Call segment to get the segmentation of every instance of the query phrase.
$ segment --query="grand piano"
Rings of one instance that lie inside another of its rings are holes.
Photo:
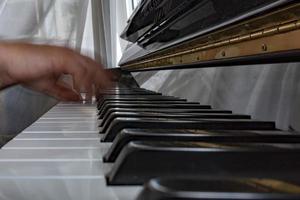
[[[226,109],[219,109],[196,102],[190,102],[183,98],[163,95],[140,87],[131,73],[158,70],[178,70],[183,69],[273,63],[299,62],[300,54],[300,5],[299,1],[291,0],[142,0],[130,19],[121,37],[131,42],[120,62],[120,68],[113,70],[116,75],[114,88],[98,91],[93,102],[82,102],[74,103],[60,102],[46,113],[38,120],[1,148],[0,153],[0,189],[1,199],[50,199],[159,200],[181,199],[190,200],[225,200],[300,199],[300,135],[276,128],[275,122],[253,119],[250,115],[238,114]]]

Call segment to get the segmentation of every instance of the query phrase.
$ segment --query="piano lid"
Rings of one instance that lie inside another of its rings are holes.
[[[278,5],[289,2],[291,0],[248,0],[246,1],[236,0],[159,0],[143,0],[130,18],[127,26],[121,36],[122,38],[132,42],[137,42],[141,43],[145,46],[150,43],[154,42],[165,42],[176,38],[177,39],[192,33],[210,28],[210,27],[221,24],[231,19],[237,18],[243,15],[248,14],[250,16],[264,11]],[[257,12],[252,12],[256,10]]]
[[[185,42],[200,37],[205,36],[218,31],[241,23],[251,19],[266,15],[293,4],[297,4],[297,0],[249,0],[245,1],[237,0],[199,0],[195,1],[191,0],[143,0],[130,19],[126,28],[122,35],[123,38],[135,43],[125,52],[120,64],[122,66],[127,65],[138,60],[141,60],[148,56],[166,49],[176,47]],[[239,34],[259,30],[244,26]],[[211,38],[207,42],[212,42],[216,38]],[[231,37],[236,36],[237,32],[233,32]],[[263,23],[260,25],[265,28]]]

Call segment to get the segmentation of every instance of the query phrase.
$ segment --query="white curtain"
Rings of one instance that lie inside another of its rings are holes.
[[[89,0],[6,0],[2,0],[0,6],[0,40],[23,40],[42,43],[58,44],[75,48],[80,49],[82,43],[83,33],[85,25]]]
[[[122,54],[128,43],[120,38],[120,35],[125,27],[129,15],[130,9],[128,9],[129,5],[126,0],[92,0],[93,21],[94,37],[95,56],[96,60],[101,61],[109,68],[113,68],[118,66],[118,62],[121,58]]]
[[[91,17],[91,9],[89,6],[89,0],[0,0],[0,40],[4,41],[13,40],[19,40],[36,43],[43,43],[67,46],[79,50],[83,47],[86,54],[91,54],[88,52],[93,52],[93,42],[91,42],[93,37]],[[26,127],[57,102],[55,100],[42,94],[31,91],[19,86],[0,91],[0,134],[13,135],[19,132]]]

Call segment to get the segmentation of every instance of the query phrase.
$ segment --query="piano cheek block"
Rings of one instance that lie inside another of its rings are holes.
[[[299,151],[281,151],[277,149],[270,150],[255,150],[255,148],[249,150],[244,148],[239,147],[230,149],[214,148],[179,148],[175,146],[166,146],[155,143],[148,142],[130,142],[122,151],[117,159],[108,175],[106,176],[108,185],[138,185],[144,183],[152,178],[159,177],[190,176],[200,177],[203,176],[224,177],[246,177],[291,178],[300,180],[299,168],[300,166],[300,156]]]
[[[300,188],[298,184],[293,184],[279,180],[267,179],[234,179],[194,178],[196,177],[184,178],[180,177],[176,178],[167,178],[153,179],[147,183],[142,191],[138,196],[136,200],[201,200],[270,200],[291,200],[300,199],[300,191],[296,194],[283,190],[285,184],[295,188]],[[272,185],[267,185],[273,183],[283,185],[278,187],[272,188]]]

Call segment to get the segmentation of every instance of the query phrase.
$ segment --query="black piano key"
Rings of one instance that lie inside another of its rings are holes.
[[[129,91],[127,90],[134,91],[150,91],[142,88],[140,88],[136,87],[138,88],[124,87],[109,87],[111,88],[102,89],[98,91],[100,93],[104,91]]]
[[[137,112],[152,113],[156,113],[175,114],[204,114],[202,113],[211,114],[232,114],[232,111],[226,110],[207,109],[163,109],[159,108],[155,109],[151,108],[111,108],[105,113],[99,114],[99,119],[106,119],[107,117],[113,113],[118,112]]]
[[[215,113],[211,114],[211,113],[204,114],[190,113],[191,114],[186,113],[182,113],[178,114],[153,112],[152,113],[148,112],[143,113],[137,112],[115,112],[110,114],[107,118],[103,118],[103,119],[99,124],[100,129],[99,127],[100,132],[105,132],[109,125],[114,119],[118,117],[135,118],[158,118],[181,119],[251,119],[251,116],[247,115],[231,114],[223,114]]]
[[[206,142],[231,143],[286,143],[290,144],[295,143],[300,143],[300,135],[297,135],[286,132],[280,131],[269,131],[269,133],[265,133],[268,131],[215,131],[193,130],[160,130],[138,129],[123,129],[117,136],[108,151],[103,158],[103,162],[114,162],[123,148],[131,141],[173,141]]]
[[[187,100],[178,98],[168,96],[154,95],[135,95],[128,96],[116,95],[107,95],[97,99],[97,103],[100,104],[101,104],[105,101],[114,100],[133,101],[140,100],[150,100],[154,101],[159,100],[157,101],[170,100],[178,100],[187,102],[185,101]]]
[[[174,97],[164,96],[157,95],[153,96],[146,96],[138,95],[130,97],[126,96],[120,96],[115,95],[111,96],[105,96],[101,99],[99,99],[100,104],[103,101],[137,101],[141,100],[142,101],[162,101],[166,100],[169,101],[173,100],[180,101],[187,101],[186,99],[182,99]]]
[[[160,93],[140,88],[109,88],[111,89],[107,89],[99,91],[98,92],[99,95],[106,94],[108,94],[116,92],[135,93],[135,92],[140,93],[138,92],[143,93],[151,93],[162,94]]]
[[[98,108],[108,103],[120,103],[118,102],[127,103],[135,103],[140,101],[143,102],[171,102],[186,103],[187,101],[182,99],[178,99],[162,98],[138,98],[134,99],[128,98],[130,99],[115,99],[117,100],[111,99],[106,99],[97,102],[97,106]]]
[[[102,90],[98,92],[99,94],[107,92],[122,91],[146,91],[146,90],[139,88],[110,88],[108,89]]]
[[[192,176],[201,177],[201,176],[228,177],[249,177],[280,178],[278,179],[293,178],[300,181],[300,175],[299,171],[300,165],[300,144],[295,144],[291,147],[282,145],[281,147],[269,144],[233,144],[204,143],[194,142],[162,142],[140,141],[138,142],[130,142],[122,151],[113,166],[107,177],[107,181],[109,185],[135,185],[142,184],[154,177]]]
[[[122,87],[116,86],[114,87],[113,87],[101,90],[100,92],[103,91],[118,90],[127,90],[142,91],[152,91],[144,88],[134,87]]]
[[[114,108],[141,108],[160,109],[168,109],[166,108],[173,109],[211,109],[211,106],[207,105],[203,105],[195,104],[197,105],[191,104],[149,104],[119,104],[115,103],[117,104],[111,104],[104,106],[102,110],[99,111],[99,116],[103,116],[109,109]]]
[[[179,99],[179,98],[171,96],[166,96],[155,94],[157,95],[121,95],[113,94],[115,95],[109,94],[111,95],[102,95],[99,97],[99,101],[101,99],[123,99],[121,98],[128,99],[145,98],[149,99],[154,98],[154,99],[156,98],[160,98],[164,99],[162,98],[173,99]]]
[[[195,102],[175,101],[177,100],[163,101],[132,101],[122,101],[118,100],[116,101],[112,101],[106,102],[101,105],[99,103],[97,107],[99,111],[103,109],[104,107],[108,105],[125,104],[176,104],[193,105],[200,105],[199,103]]]
[[[104,95],[161,95],[161,93],[158,93],[150,91],[100,91],[102,92],[98,93],[99,96]]]
[[[99,127],[102,127],[112,122],[112,120],[118,117],[124,117],[145,118],[158,118],[156,117],[165,118],[182,118],[182,119],[186,118],[207,119],[251,119],[251,115],[235,114],[223,112],[218,112],[212,113],[208,112],[208,113],[203,112],[199,113],[192,113],[176,112],[178,113],[170,112],[165,112],[157,110],[156,112],[155,110],[149,111],[143,111],[138,110],[126,111],[120,110],[122,111],[116,111],[104,116],[102,120],[99,124]],[[207,111],[211,111],[213,109],[211,109]]]
[[[183,119],[185,120],[175,119],[177,120],[172,119],[156,118],[157,119],[149,118],[120,118],[122,117],[112,120],[114,121],[110,124],[101,141],[104,142],[112,142],[116,136],[122,129],[127,128],[164,129],[191,129],[214,130],[275,130],[275,123],[273,122],[256,121],[250,120],[216,120],[218,119],[211,120],[207,120],[201,119],[197,120],[193,120]]]
[[[179,99],[126,99],[124,100],[107,100],[99,101],[97,104],[97,108],[100,109],[105,105],[109,103],[129,103],[148,102],[152,102],[156,104],[159,103],[179,103],[184,104],[182,103],[187,103],[187,101]],[[196,102],[192,102],[195,104],[196,104]]]
[[[136,200],[209,200],[293,200],[300,199],[300,183],[291,181],[271,179],[245,178],[227,178],[219,179],[212,177],[199,178],[191,177],[170,177],[166,178],[152,179],[146,184]]]

